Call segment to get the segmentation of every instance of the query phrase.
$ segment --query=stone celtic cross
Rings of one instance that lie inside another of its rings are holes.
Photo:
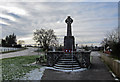
[[[71,25],[73,21],[71,17],[69,15],[68,17],[65,21],[67,24],[67,36],[72,36],[71,27]]]

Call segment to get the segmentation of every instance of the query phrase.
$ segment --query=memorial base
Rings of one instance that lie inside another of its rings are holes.
[[[75,45],[74,40],[74,36],[65,36],[64,39],[64,48],[65,52],[71,52],[72,50],[75,51]]]

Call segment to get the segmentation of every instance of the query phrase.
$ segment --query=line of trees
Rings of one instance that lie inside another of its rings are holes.
[[[17,41],[16,36],[13,32],[13,34],[6,36],[4,40],[3,38],[1,41],[2,47],[21,47],[21,45],[17,45]]]

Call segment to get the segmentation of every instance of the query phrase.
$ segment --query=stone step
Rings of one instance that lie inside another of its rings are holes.
[[[54,68],[64,70],[75,70],[80,69],[80,67],[76,67],[70,68],[58,67],[54,66]]]
[[[62,67],[79,67],[79,65],[65,65],[55,64],[55,66],[56,66],[59,67],[57,66]]]
[[[75,56],[69,55],[65,55],[62,57],[73,57]]]
[[[71,54],[70,54],[66,54],[63,56],[75,56]]]
[[[62,57],[61,58],[55,65],[54,68],[58,69],[67,70],[71,70],[74,69],[72,70],[79,69],[80,69],[80,66],[79,65],[73,56],[69,54],[66,54]]]
[[[74,62],[76,63],[71,62],[73,63],[58,63],[56,64],[63,65],[78,65],[78,63]]]
[[[66,55],[72,55],[72,53],[70,54],[63,54]]]
[[[58,61],[75,61],[75,59],[61,59]]]
[[[78,63],[75,61],[58,61],[58,63]]]
[[[74,56],[73,58],[71,57],[63,57],[60,59],[69,59],[73,60],[71,59],[75,60]]]

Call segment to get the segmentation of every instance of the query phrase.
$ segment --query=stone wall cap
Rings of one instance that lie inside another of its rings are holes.
[[[113,60],[115,61],[119,63],[120,63],[120,60]]]

